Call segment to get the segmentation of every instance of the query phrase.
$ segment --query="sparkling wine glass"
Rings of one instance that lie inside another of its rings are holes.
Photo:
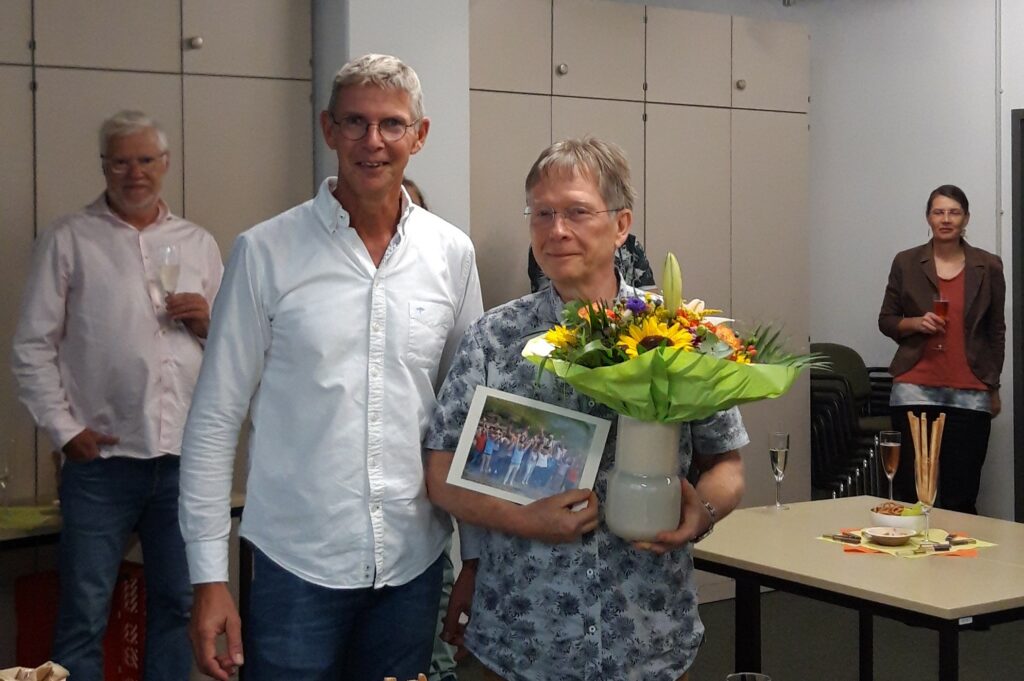
[[[901,435],[899,431],[887,431],[879,432],[879,448],[884,471],[889,483],[889,500],[893,501],[893,480],[898,467],[901,450]]]
[[[769,449],[771,469],[776,483],[776,493],[775,510],[785,510],[789,508],[781,503],[781,487],[785,472],[788,458],[789,446],[789,433],[778,431],[770,434],[769,439]]]
[[[944,322],[947,320],[948,314],[949,302],[942,294],[936,294],[933,299],[933,313],[942,318]],[[944,351],[945,347],[943,342],[944,332],[940,332],[937,336],[933,346],[935,350]]]
[[[161,247],[158,252],[158,256],[159,278],[165,294],[171,294],[175,293],[177,289],[180,271],[180,250],[178,244],[170,244]]]

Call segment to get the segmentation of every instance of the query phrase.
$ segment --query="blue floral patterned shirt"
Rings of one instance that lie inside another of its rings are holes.
[[[691,665],[705,630],[698,615],[690,546],[663,556],[636,550],[627,542],[611,534],[602,518],[599,529],[572,543],[550,545],[496,532],[483,531],[467,646],[488,667],[510,681],[642,679],[646,681],[677,680]],[[536,385],[536,366],[520,356],[525,342],[559,322],[563,303],[551,287],[491,310],[467,329],[439,396],[439,402],[424,443],[430,449],[454,452],[476,385],[483,385],[613,420],[595,486],[596,495],[604,503],[608,473],[614,462],[616,414],[546,373]],[[737,409],[731,409],[699,422],[683,424],[680,446],[680,475],[688,473],[694,449],[703,455],[722,454],[749,442]],[[620,296],[635,290],[623,287]]]

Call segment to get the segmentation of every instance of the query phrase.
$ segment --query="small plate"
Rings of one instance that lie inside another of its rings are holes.
[[[861,533],[872,542],[884,546],[899,546],[907,543],[911,537],[915,535],[915,531],[906,528],[886,527],[863,528]]]

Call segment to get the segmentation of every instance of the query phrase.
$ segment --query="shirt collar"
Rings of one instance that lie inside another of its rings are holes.
[[[337,176],[326,177],[321,184],[313,203],[313,209],[315,214],[319,219],[323,228],[329,233],[333,233],[341,229],[350,227],[350,215],[333,194],[337,186]],[[401,190],[401,211],[395,238],[396,244],[404,237],[406,221],[415,209],[404,187]]]

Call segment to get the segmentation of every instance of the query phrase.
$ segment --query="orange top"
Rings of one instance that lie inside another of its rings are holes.
[[[939,291],[949,303],[946,321],[946,332],[941,335],[936,334],[930,339],[920,360],[908,371],[895,378],[895,382],[906,383],[929,386],[976,390],[987,390],[988,388],[971,370],[966,357],[964,329],[964,272],[962,271],[949,280],[939,278]],[[936,349],[940,342],[945,349]]]

